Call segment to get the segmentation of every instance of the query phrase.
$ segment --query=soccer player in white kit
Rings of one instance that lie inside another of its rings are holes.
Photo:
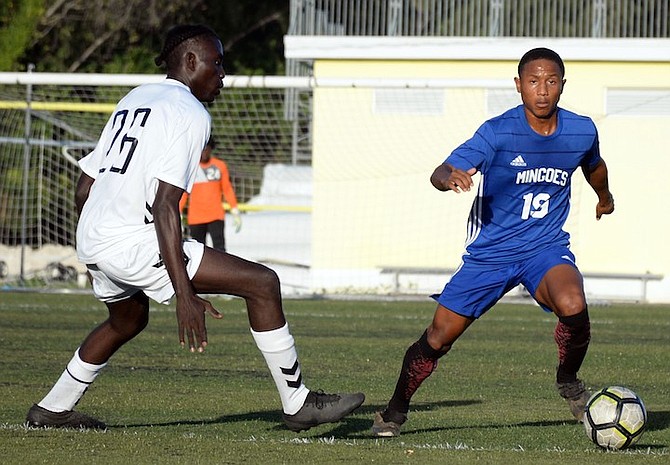
[[[246,300],[252,336],[263,354],[279,392],[286,426],[293,431],[305,430],[322,423],[338,421],[364,403],[364,394],[329,394],[309,390],[303,382],[295,346],[283,313],[279,281],[275,272],[262,265],[182,239],[179,200],[193,185],[203,148],[210,135],[210,116],[201,102],[212,102],[223,87],[223,45],[212,29],[199,25],[181,25],[170,29],[156,64],[166,63],[167,77],[161,82],[139,86],[122,98],[104,128],[96,148],[79,162],[82,172],[74,197],[80,215],[77,231],[77,254],[91,274],[94,295],[108,306],[109,318],[90,333],[77,350],[51,391],[28,411],[27,424],[36,427],[106,428],[104,422],[72,410],[113,354],[146,327],[149,317],[149,299],[166,304],[175,296],[179,341],[193,352],[203,352],[207,344],[205,313],[219,319],[223,316],[197,293],[222,293],[240,296]]]

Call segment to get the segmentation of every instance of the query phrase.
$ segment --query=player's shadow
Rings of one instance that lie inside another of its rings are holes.
[[[357,438],[371,438],[370,431],[375,413],[386,409],[386,404],[365,404],[354,412],[353,416],[347,417],[337,424],[336,428],[328,431],[327,436]],[[413,403],[412,408],[412,412],[422,412],[434,410],[447,407],[460,407],[474,405],[482,402],[479,400],[443,400],[445,401]],[[276,429],[282,429],[283,425],[278,425]],[[314,435],[319,436],[326,435],[326,433]],[[362,419],[361,414],[365,416]]]
[[[403,429],[403,436],[414,434],[419,434],[429,432],[438,432],[450,430],[469,429],[475,428],[482,429],[493,429],[504,428],[512,426],[519,427],[535,427],[560,426],[568,423],[564,420],[544,420],[542,421],[512,423],[499,423],[471,425],[453,426],[437,426],[429,428],[415,429],[407,428]],[[670,427],[670,411],[648,411],[648,419],[646,431],[655,431],[664,430]],[[631,447],[631,449],[662,449],[667,447],[667,445],[651,445],[641,442]],[[645,441],[643,436],[642,441]]]
[[[648,411],[648,421],[646,429],[648,431],[658,431],[668,429],[670,426],[670,411]]]
[[[165,427],[189,425],[193,426],[243,422],[261,421],[275,424],[274,430],[285,430],[281,411],[272,410],[225,415],[212,419],[190,420],[179,420],[164,422],[107,424],[111,428]],[[360,437],[367,437],[371,427],[374,413],[384,409],[386,405],[376,405],[364,404],[351,415],[343,419],[326,432],[320,432],[313,435],[315,436]],[[482,403],[478,400],[459,400],[457,401],[446,401],[419,403],[413,406],[412,410],[417,412],[434,410],[439,408],[465,406]],[[362,413],[367,418],[358,418]]]
[[[426,428],[418,428],[414,429],[410,428],[403,428],[402,435],[404,436],[434,432],[454,431],[458,430],[481,429],[496,429],[514,427],[536,427],[559,426],[566,424],[566,420],[542,420],[544,421],[524,422],[512,423],[506,422],[474,424],[454,426],[452,425],[443,425]]]
[[[307,435],[314,437],[326,436],[356,438],[370,438],[370,430],[374,413],[384,409],[387,405],[377,404],[364,404],[351,415],[332,425],[325,432],[323,428],[329,425],[323,425],[316,429],[300,433],[303,437]],[[272,430],[285,430],[281,411],[275,410],[260,411],[226,415],[211,419],[193,420],[179,420],[166,422],[136,423],[109,425],[110,427],[129,428],[190,425],[192,426],[221,424],[239,422],[264,422],[274,424]],[[415,429],[404,427],[403,436],[433,432],[438,432],[468,429],[492,429],[507,428],[511,426],[520,427],[537,427],[560,426],[566,424],[568,420],[545,420],[539,421],[511,423],[503,422],[484,424],[458,425],[438,425],[428,428],[421,428]],[[456,401],[446,401],[417,403],[412,406],[412,412],[423,412],[448,407],[460,407],[480,404],[481,400],[460,400]],[[667,429],[670,425],[670,411],[653,411],[648,413],[648,420],[647,431],[655,431]],[[663,448],[667,446],[645,445],[640,443],[633,447],[638,448]]]
[[[106,423],[109,428],[132,428],[155,427],[189,426],[208,425],[220,424],[232,422],[262,421],[271,422],[282,422],[281,411],[267,411],[249,412],[242,414],[225,415],[215,418],[205,419],[176,420],[160,422],[132,423],[122,423],[114,424]]]

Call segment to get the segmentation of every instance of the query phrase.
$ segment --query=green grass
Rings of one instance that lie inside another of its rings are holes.
[[[85,335],[106,317],[106,309],[91,296],[50,294],[0,293],[0,459],[3,464],[109,464],[260,464],[290,463],[469,464],[605,464],[670,463],[670,384],[668,352],[670,345],[670,306],[616,306],[591,308],[593,339],[581,375],[592,388],[621,383],[642,396],[649,411],[649,427],[635,448],[615,453],[600,450],[587,439],[582,426],[572,421],[567,406],[552,387],[557,353],[553,340],[554,318],[531,305],[499,305],[469,329],[417,393],[401,437],[381,441],[368,436],[373,413],[384,406],[393,389],[404,351],[421,333],[432,316],[434,305],[429,302],[285,301],[285,308],[296,340],[307,386],[332,392],[362,390],[368,395],[364,406],[339,424],[323,425],[297,435],[283,428],[279,400],[260,353],[252,342],[242,300],[213,299],[216,306],[226,315],[223,321],[208,320],[210,344],[205,354],[192,354],[179,348],[173,306],[153,306],[149,328],[118,352],[76,408],[106,421],[110,428],[107,432],[27,429],[22,425],[28,408],[48,391]]]

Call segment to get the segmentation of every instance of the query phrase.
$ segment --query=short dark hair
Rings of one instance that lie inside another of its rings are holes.
[[[217,142],[214,136],[212,134],[206,144],[208,146],[213,150],[216,148],[217,144]]]
[[[541,47],[539,48],[535,48],[530,50],[523,55],[518,65],[518,74],[520,78],[522,71],[526,64],[532,61],[540,59],[547,59],[554,62],[559,66],[561,73],[562,78],[565,74],[565,67],[563,61],[559,55],[551,49]]]
[[[157,66],[161,66],[164,62],[169,65],[170,57],[176,48],[184,42],[190,39],[203,35],[209,35],[218,39],[218,35],[210,28],[201,24],[191,25],[187,24],[185,25],[178,25],[173,27],[167,32],[164,44],[160,54],[156,57],[154,61]]]

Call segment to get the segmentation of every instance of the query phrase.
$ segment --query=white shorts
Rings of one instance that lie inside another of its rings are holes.
[[[86,266],[92,277],[93,291],[96,298],[107,303],[111,303],[125,299],[142,290],[148,297],[162,304],[168,304],[174,295],[174,289],[166,268],[160,256],[157,243],[135,245],[110,258],[95,264]],[[188,240],[183,242],[184,257],[189,280],[194,277],[200,265],[204,252],[204,244],[194,241]]]

